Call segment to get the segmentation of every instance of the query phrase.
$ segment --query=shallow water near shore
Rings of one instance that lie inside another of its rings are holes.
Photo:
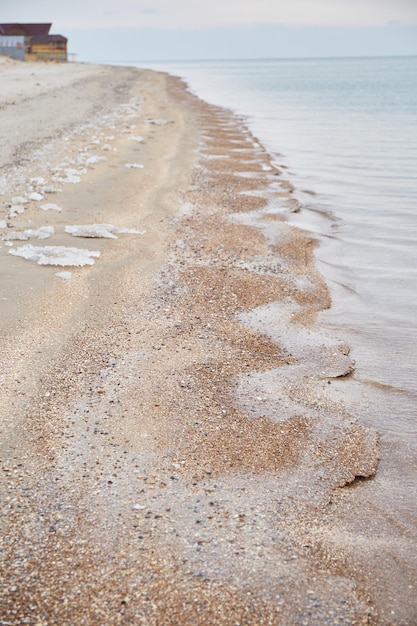
[[[361,394],[378,408],[375,425],[381,433],[403,435],[417,443],[416,405],[417,400],[415,347],[417,343],[417,298],[415,289],[417,266],[417,184],[415,173],[417,158],[417,57],[402,58],[380,58],[154,63],[147,66],[181,76],[200,97],[246,116],[250,128],[274,156],[277,164],[288,168],[286,173],[296,189],[294,194],[301,203],[302,210],[289,216],[290,222],[315,234],[321,240],[316,252],[318,266],[328,283],[332,297],[332,308],[319,314],[319,323],[350,343],[356,364],[354,383],[363,382]],[[356,385],[352,384],[352,395],[357,396]],[[368,415],[366,421],[374,422]]]

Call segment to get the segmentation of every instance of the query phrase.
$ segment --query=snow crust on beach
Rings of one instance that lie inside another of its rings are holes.
[[[54,226],[43,226],[36,229],[27,229],[23,231],[14,231],[7,233],[2,236],[2,239],[6,241],[20,240],[23,241],[32,238],[45,239],[51,237],[55,232]]]
[[[63,272],[58,272],[54,275],[61,279],[67,281],[71,279],[72,277],[72,272],[70,271],[61,271]]]
[[[117,142],[124,133],[132,144],[141,145],[146,138],[136,131],[136,120],[141,104],[141,97],[132,93],[127,99],[104,92],[99,106],[92,110],[88,100],[89,90],[94,100],[104,87],[101,83],[102,67],[70,64],[64,68],[50,67],[43,64],[20,64],[12,61],[4,66],[4,87],[0,96],[0,106],[3,106],[0,127],[3,139],[0,152],[0,193],[0,236],[11,255],[43,265],[76,266],[92,266],[101,253],[63,245],[54,245],[54,241],[47,247],[27,245],[19,247],[13,243],[35,239],[54,238],[57,244],[66,244],[62,240],[63,234],[81,238],[116,239],[121,235],[144,235],[146,230],[116,226],[111,223],[61,224],[57,215],[69,213],[68,202],[50,202],[48,196],[62,194],[68,186],[79,185],[92,170],[105,167],[109,160],[117,158]],[[38,96],[42,99],[39,115],[33,110],[22,112],[18,134],[11,133],[13,120],[18,113],[23,93],[38,92],[37,87],[46,80],[49,87]],[[74,98],[70,111],[64,110],[57,116],[58,99],[67,101],[73,91],[78,94],[77,80],[82,81],[86,92],[84,98]],[[27,152],[24,136],[31,137],[31,159],[19,157]],[[123,71],[109,68],[107,72],[123,83]],[[129,169],[143,169],[143,164],[134,162],[119,163]],[[8,104],[11,98],[16,98],[17,108],[11,109]],[[163,120],[150,118],[152,124],[163,125]],[[61,117],[69,118],[67,123],[59,127]],[[60,88],[67,85],[68,93],[64,95]],[[41,212],[49,213],[42,221]],[[126,70],[129,75],[136,71]]]
[[[9,254],[23,258],[27,260],[36,262],[38,265],[69,266],[82,266],[94,264],[94,259],[100,256],[100,251],[92,251],[75,247],[57,246],[35,246],[28,244],[21,247],[9,250]]]
[[[96,238],[108,238],[117,239],[116,234],[138,234],[142,235],[146,232],[131,228],[118,228],[111,224],[93,224],[89,225],[65,225],[65,232],[75,237]]]
[[[54,211],[60,212],[62,211],[62,207],[54,203],[48,203],[41,205],[41,207],[40,208],[45,211],[53,210]]]

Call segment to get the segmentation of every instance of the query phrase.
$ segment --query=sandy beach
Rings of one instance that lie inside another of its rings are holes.
[[[267,204],[271,195],[291,212],[299,209],[290,182],[238,116],[198,100],[178,78],[141,69],[81,64],[51,65],[0,61],[0,227],[1,290],[0,415],[1,505],[0,624],[67,625],[143,624],[147,626],[183,625],[404,625],[416,624],[417,604],[411,581],[416,572],[413,537],[395,528],[387,513],[377,508],[378,492],[373,486],[380,457],[378,432],[361,425],[332,387],[354,370],[347,345],[316,327],[316,314],[331,305],[328,288],[314,266],[312,235],[292,227]]]

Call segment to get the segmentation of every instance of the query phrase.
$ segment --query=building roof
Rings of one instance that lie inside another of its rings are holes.
[[[68,40],[64,36],[60,35],[38,35],[31,37],[30,43],[33,44],[45,44],[61,42],[67,42]]]
[[[23,30],[25,35],[29,36],[48,35],[52,24],[50,23],[29,23],[31,24],[23,23],[11,23],[7,24],[3,23],[0,26],[0,34],[6,35],[17,27],[19,27]]]

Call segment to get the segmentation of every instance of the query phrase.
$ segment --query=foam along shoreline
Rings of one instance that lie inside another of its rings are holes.
[[[394,547],[398,570],[393,577],[390,542],[365,541],[369,499],[374,499],[372,538],[396,535],[378,508],[378,493],[371,487],[378,465],[378,435],[350,415],[347,406],[330,395],[331,381],[349,374],[353,366],[346,346],[315,328],[316,313],[330,305],[327,289],[313,263],[314,238],[286,224],[285,216],[294,208],[292,185],[241,121],[229,112],[197,100],[176,77],[129,68],[69,65],[58,73],[53,67],[32,65],[33,83],[26,66],[6,64],[11,93],[1,95],[3,125],[21,108],[12,77],[26,77],[25,93],[45,82],[22,119],[22,133],[1,149],[2,236],[47,228],[55,265],[70,265],[59,255],[79,237],[78,247],[92,264],[62,272],[15,256],[22,249],[39,261],[46,248],[8,238],[0,248],[4,276],[1,314],[3,323],[1,457],[8,481],[2,574],[9,583],[0,597],[7,621],[33,619],[73,623],[139,619],[149,624],[204,624],[263,623],[390,623],[392,606],[405,616],[411,603],[401,570],[411,551],[405,535]],[[31,122],[37,108],[50,103],[52,136]],[[42,210],[50,195],[61,210]],[[67,93],[74,95],[74,108],[67,108]]]

